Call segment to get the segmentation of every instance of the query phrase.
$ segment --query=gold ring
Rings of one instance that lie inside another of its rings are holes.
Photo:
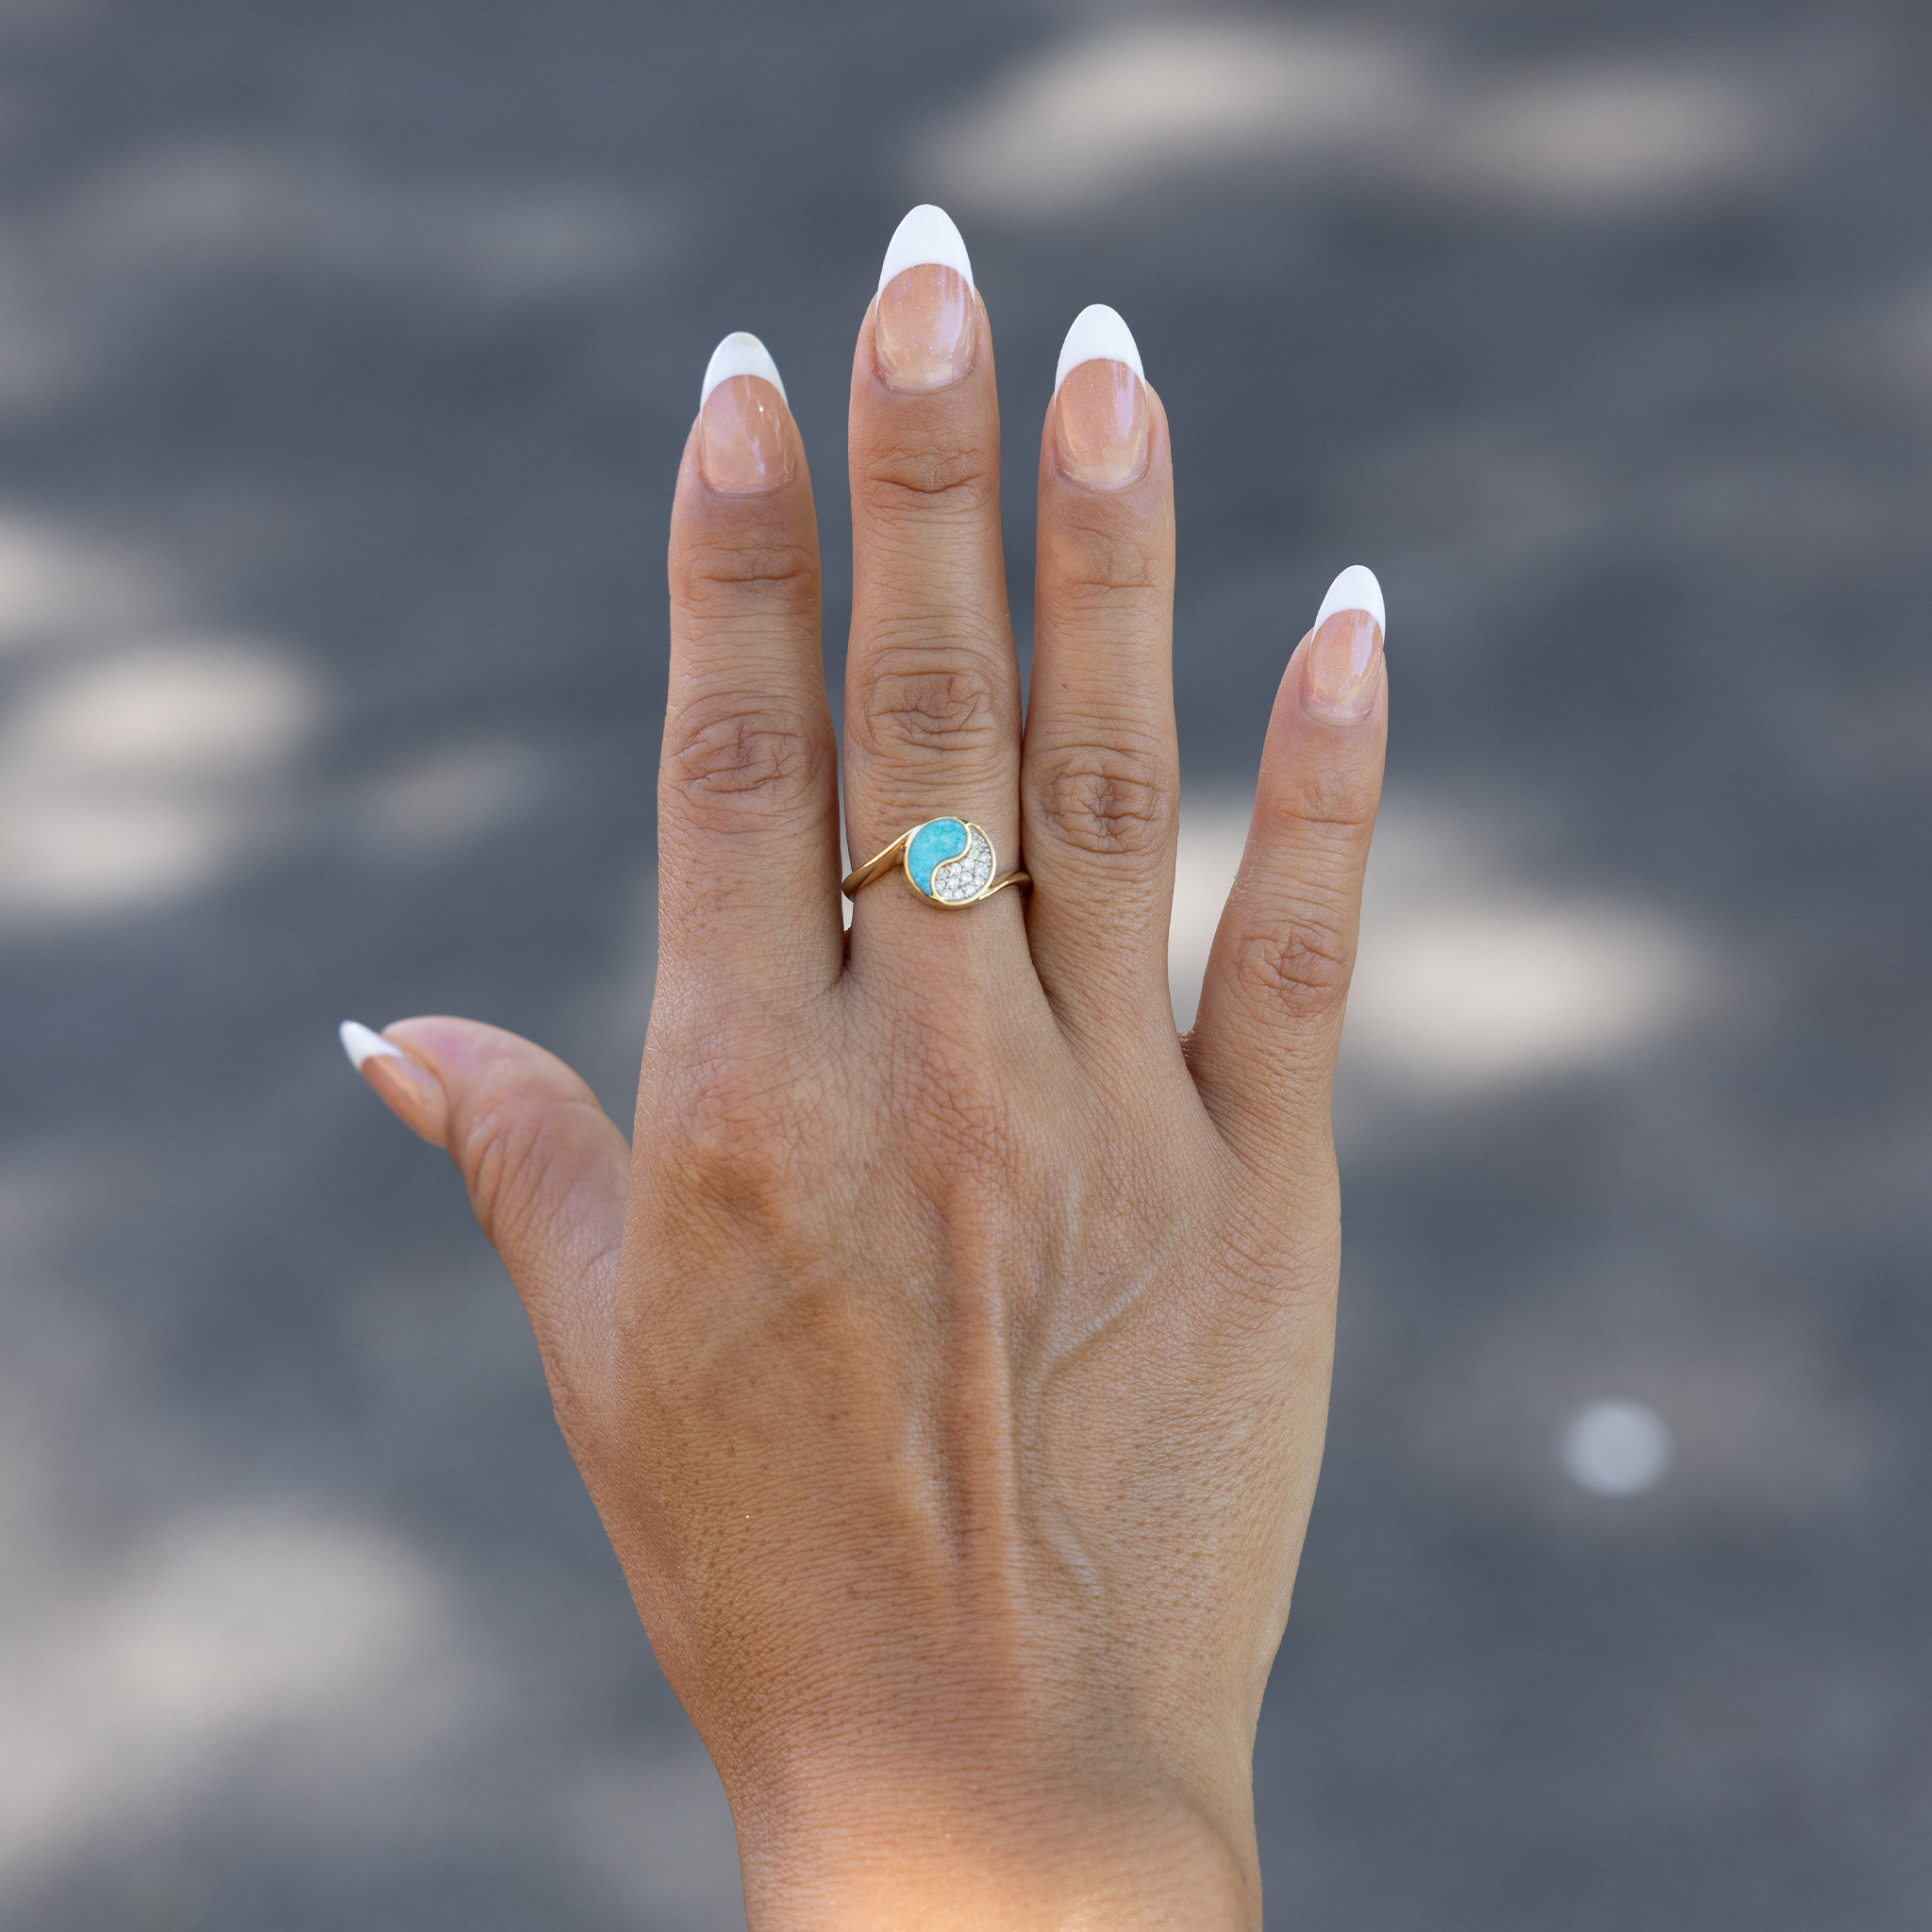
[[[978,903],[1009,886],[1031,887],[1030,875],[1017,870],[996,877],[996,857],[990,838],[976,823],[951,816],[929,820],[910,828],[892,843],[845,877],[841,888],[848,899],[898,864],[909,885],[928,903],[953,908]]]

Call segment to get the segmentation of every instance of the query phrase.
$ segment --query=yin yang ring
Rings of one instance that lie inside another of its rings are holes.
[[[996,856],[989,836],[976,823],[955,816],[942,816],[915,824],[877,855],[843,878],[841,889],[846,897],[855,898],[860,890],[897,866],[916,893],[928,904],[955,909],[980,902],[1009,886],[1031,887],[1030,875],[1020,870],[998,875]]]

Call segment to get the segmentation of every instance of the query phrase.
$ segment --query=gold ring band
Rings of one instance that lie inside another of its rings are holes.
[[[1019,870],[996,876],[997,860],[991,840],[978,824],[949,815],[914,825],[879,853],[846,875],[841,889],[848,899],[896,866],[912,888],[925,902],[951,908],[978,903],[1009,886],[1031,887],[1030,874]]]

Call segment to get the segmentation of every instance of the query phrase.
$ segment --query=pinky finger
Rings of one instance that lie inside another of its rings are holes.
[[[1285,673],[1271,719],[1247,846],[1211,951],[1189,1053],[1204,1102],[1229,1143],[1251,1168],[1286,1185],[1307,1172],[1311,1157],[1327,1164],[1332,1079],[1356,943],[1362,881],[1381,788],[1387,721],[1383,598],[1373,572],[1354,565],[1338,577]]]

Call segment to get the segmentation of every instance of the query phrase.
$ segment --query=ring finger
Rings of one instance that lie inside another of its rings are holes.
[[[1175,836],[1178,767],[1171,668],[1174,540],[1171,466],[1164,411],[1144,380],[1131,331],[1112,309],[1097,305],[1083,311],[1068,334],[1041,445],[1034,662],[1022,780],[1028,863],[1037,886],[1029,927],[1033,962],[1064,1026],[1111,1054],[1151,1041],[1176,1067],[1165,967]]]

